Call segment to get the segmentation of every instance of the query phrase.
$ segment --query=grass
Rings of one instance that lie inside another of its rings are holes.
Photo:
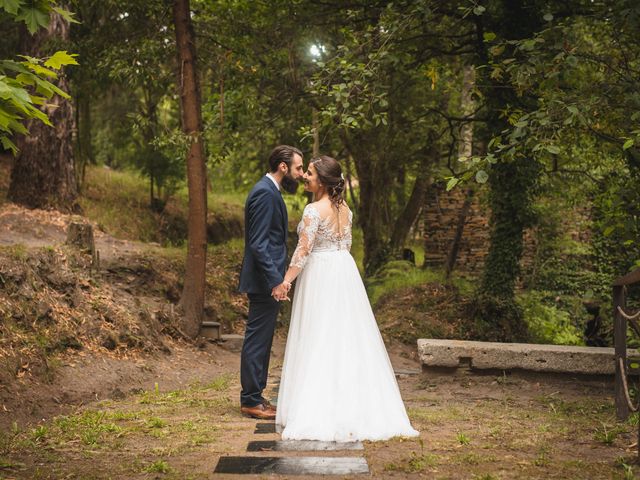
[[[168,473],[172,470],[169,465],[166,461],[162,460],[157,460],[144,468],[143,471],[149,473]]]
[[[116,237],[126,239],[169,244],[173,241],[171,235],[181,235],[177,233],[170,234],[172,225],[167,224],[175,217],[181,218],[179,229],[183,229],[186,222],[188,203],[188,192],[186,186],[181,187],[168,201],[165,212],[161,215],[151,210],[149,204],[148,180],[133,171],[118,171],[99,166],[88,166],[84,188],[79,201],[86,217],[95,222],[105,231]],[[209,214],[238,217],[242,215],[246,193],[219,193],[207,192]]]
[[[211,445],[222,440],[220,431],[225,423],[233,423],[237,414],[235,404],[230,398],[230,390],[237,388],[237,376],[222,375],[208,382],[195,383],[184,389],[163,392],[155,388],[119,401],[106,401],[68,415],[62,415],[28,430],[19,430],[16,424],[12,431],[0,434],[0,469],[20,469],[31,468],[29,478],[37,478],[34,463],[46,464],[51,472],[64,471],[66,477],[73,471],[72,478],[104,478],[95,472],[108,471],[119,478],[128,478],[140,473],[176,474],[176,478],[187,478],[176,466],[170,464],[172,458],[182,458],[187,455],[198,454],[206,455]],[[89,468],[94,477],[87,477],[84,468]]]
[[[390,462],[384,465],[384,471],[391,472],[416,473],[424,472],[428,469],[432,469],[438,465],[439,459],[437,455],[428,453],[417,454],[414,450],[410,455],[401,459],[397,462]]]
[[[97,166],[87,167],[84,189],[79,201],[86,217],[94,221],[104,230],[117,237],[133,240],[149,241],[157,241],[157,219],[149,208],[148,186],[145,179],[132,172],[124,171],[119,171]]]
[[[471,442],[470,438],[464,433],[462,432],[458,432],[456,436],[456,439],[459,444],[464,446],[465,445],[469,445]]]

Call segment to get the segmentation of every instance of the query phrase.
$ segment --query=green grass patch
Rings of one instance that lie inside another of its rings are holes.
[[[104,230],[115,237],[146,242],[159,242],[164,244],[181,243],[185,240],[179,236],[186,236],[186,221],[188,210],[188,191],[186,186],[180,187],[168,201],[164,212],[160,214],[150,209],[150,201],[148,180],[135,171],[118,171],[99,166],[91,166],[87,168],[84,188],[79,201],[85,216],[95,222]],[[241,222],[246,194],[241,192],[235,193],[218,193],[208,192],[208,212],[216,216],[235,217]]]
[[[437,467],[439,462],[439,458],[436,454],[424,453],[419,454],[414,451],[407,457],[405,457],[396,462],[390,462],[384,465],[384,470],[388,472],[419,473]]]
[[[572,320],[575,316],[548,301],[549,292],[529,291],[518,294],[517,301],[523,311],[525,321],[527,325],[533,342],[538,343],[565,345],[584,345],[583,337],[581,328]]]
[[[164,460],[156,460],[156,461],[146,466],[142,471],[149,473],[170,473],[172,470],[168,463]]]
[[[146,180],[134,172],[113,170],[103,167],[87,167],[84,189],[79,201],[86,217],[94,221],[103,229],[112,235],[121,238],[149,242],[158,240],[158,223],[156,217],[149,207],[148,185]]]

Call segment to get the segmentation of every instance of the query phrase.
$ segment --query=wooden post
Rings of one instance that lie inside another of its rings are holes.
[[[625,308],[625,286],[616,284],[613,288],[614,337],[616,370],[615,377],[615,395],[616,415],[618,420],[622,421],[627,419],[629,415],[629,408],[626,399],[622,377],[627,374],[626,369],[627,356],[626,347],[627,320],[618,312],[618,307]],[[623,369],[620,368],[620,358],[622,362]]]
[[[94,256],[95,249],[95,245],[93,229],[90,224],[82,223],[75,223],[70,223],[67,232],[66,244],[74,245],[80,249]]]

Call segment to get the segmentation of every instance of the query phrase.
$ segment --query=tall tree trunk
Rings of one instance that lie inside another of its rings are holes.
[[[388,178],[384,175],[385,169],[381,165],[385,158],[379,158],[379,152],[373,152],[368,149],[370,142],[359,139],[358,145],[363,144],[368,146],[365,151],[355,151],[355,145],[349,137],[347,132],[341,132],[340,136],[347,153],[354,161],[358,177],[359,188],[358,222],[363,232],[365,275],[371,275],[388,259],[388,232],[383,213],[386,209],[385,200],[385,189],[388,185]]]
[[[472,202],[474,194],[473,188],[469,188],[466,193],[464,202],[459,214],[455,235],[447,258],[446,269],[446,277],[449,278],[454,269],[463,235],[464,227]]]
[[[78,134],[76,145],[76,164],[75,166],[78,189],[81,190],[85,179],[86,165],[95,163],[94,151],[93,151],[91,130],[92,128],[91,103],[90,97],[85,93],[89,87],[82,87],[77,98],[76,122]]]
[[[351,199],[354,209],[354,214],[358,215],[357,212],[358,206],[356,197],[354,193],[353,183],[352,164],[351,160],[352,160],[351,154],[348,151],[345,158],[346,164],[346,179]]]
[[[12,201],[30,208],[52,208],[64,211],[79,211],[77,201],[78,191],[73,150],[74,135],[76,131],[75,116],[71,102],[56,95],[41,108],[49,117],[54,126],[50,127],[37,120],[30,120],[27,125],[30,133],[18,139],[19,152],[12,170],[8,198]],[[49,38],[54,37],[67,41],[69,37],[69,25],[58,13],[52,13],[49,28],[31,36],[23,29],[23,52],[36,57],[45,56],[50,52],[45,51],[45,44]],[[64,91],[69,91],[69,82],[63,72],[55,83]]]
[[[459,214],[454,238],[447,257],[446,268],[446,277],[449,278],[454,269],[463,235],[464,231],[464,227],[472,202],[475,193],[473,188],[469,188],[466,193],[464,202]],[[475,67],[466,64],[463,68],[463,76],[460,105],[462,114],[467,117],[473,114],[475,107],[472,95],[475,84]],[[473,153],[473,122],[470,121],[461,125],[458,149],[458,157],[470,157]]]
[[[531,205],[540,173],[540,164],[524,151],[515,158],[501,158],[489,171],[489,204],[491,209],[490,226],[490,243],[479,288],[473,303],[473,314],[478,331],[476,336],[495,341],[514,341],[527,340],[528,334],[522,312],[515,300],[515,287],[519,272],[519,264],[523,250],[523,234],[526,227],[530,226],[533,220]],[[485,32],[494,32],[501,38],[508,40],[528,38],[541,28],[542,6],[527,0],[499,0],[489,14],[476,17],[476,46],[480,65],[488,65],[487,44],[483,39]],[[519,97],[512,87],[490,77],[486,70],[476,72],[484,77],[477,83],[485,101],[488,120],[482,143],[488,144],[492,137],[500,136],[502,131],[510,126],[503,113],[505,106],[517,107],[535,101],[525,95]]]
[[[313,158],[317,158],[320,154],[320,141],[319,128],[318,113],[316,109],[312,107],[312,118],[313,140],[313,147],[312,154]]]
[[[174,0],[173,11],[178,57],[178,68],[183,132],[189,137],[190,143],[187,161],[187,169],[189,200],[188,229],[188,246],[184,286],[180,302],[184,315],[183,329],[186,334],[194,338],[199,332],[204,310],[206,256],[207,250],[206,223],[207,204],[206,189],[206,173],[205,154],[202,133],[201,100],[196,65],[195,36],[191,21],[189,0]]]
[[[416,178],[410,197],[405,207],[397,219],[394,226],[390,242],[390,249],[393,254],[398,254],[403,247],[410,230],[417,218],[423,205],[428,186],[432,183],[432,179],[427,174]]]

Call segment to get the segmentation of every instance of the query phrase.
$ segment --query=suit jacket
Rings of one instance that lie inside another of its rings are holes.
[[[248,195],[245,205],[245,244],[244,255],[239,284],[239,291],[245,293],[270,294],[273,288],[283,282],[287,260],[287,250],[288,218],[285,204],[277,187],[267,176],[263,176],[256,184]]]

